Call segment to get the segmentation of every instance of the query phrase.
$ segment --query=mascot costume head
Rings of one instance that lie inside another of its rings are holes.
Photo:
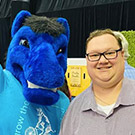
[[[8,49],[6,64],[6,69],[3,70],[1,66],[0,67],[0,110],[1,108],[0,115],[1,118],[0,123],[0,134],[5,135],[9,134],[20,135],[58,135],[59,133],[61,121],[70,102],[67,96],[62,92],[58,90],[58,87],[62,86],[64,82],[65,74],[67,67],[67,50],[69,38],[69,27],[66,19],[62,18],[47,18],[47,17],[31,15],[28,11],[23,10],[18,13],[13,22],[11,31],[12,39]]]
[[[22,11],[18,13],[13,23],[11,32],[12,38],[8,51],[7,59],[6,64],[6,69],[12,73],[17,79],[21,84],[23,88],[23,94],[27,101],[38,104],[45,105],[51,105],[57,102],[59,98],[59,94],[56,88],[62,86],[64,82],[64,78],[67,67],[67,50],[69,38],[69,27],[66,19],[62,18],[51,18],[36,16],[27,11]]]

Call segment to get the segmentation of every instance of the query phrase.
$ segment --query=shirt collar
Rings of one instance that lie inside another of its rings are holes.
[[[85,91],[84,99],[82,109],[82,111],[95,110],[97,109],[97,105],[95,100],[94,95],[92,88],[92,82],[90,86],[91,87],[88,87]]]
[[[122,105],[131,105],[135,104],[135,80],[131,80],[127,78],[124,78],[123,81],[122,89],[118,98],[117,103],[116,101],[117,106],[121,104]],[[85,93],[83,102],[82,111],[86,111],[91,110],[96,111],[97,109],[97,105],[95,100],[94,95],[92,88],[92,82],[90,86],[90,87],[87,88],[84,93]]]
[[[123,82],[122,89],[119,96],[116,104],[119,105],[119,104],[124,105],[131,105],[135,104],[135,80],[131,80],[127,78],[124,78]]]

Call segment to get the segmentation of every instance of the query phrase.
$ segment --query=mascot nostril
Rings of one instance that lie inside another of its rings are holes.
[[[35,133],[35,135],[41,134],[58,135],[59,133],[61,121],[67,108],[69,104],[69,100],[67,96],[62,92],[58,90],[58,87],[62,86],[64,81],[65,74],[67,66],[67,51],[69,39],[69,26],[67,20],[63,18],[48,18],[44,16],[39,16],[33,15],[29,12],[23,10],[18,13],[13,22],[11,31],[12,39],[10,44],[8,50],[6,65],[6,69],[4,71],[0,66],[0,76],[1,74],[0,83],[5,85],[0,87],[0,102],[4,105],[1,109],[0,114],[6,116],[6,120],[4,119],[0,121],[0,131],[1,131],[3,135],[7,135],[10,129],[11,134],[25,134]],[[8,118],[12,119],[9,122]],[[1,122],[1,121],[5,121],[5,123]],[[16,127],[22,127],[19,129]],[[20,123],[22,125],[17,125]]]
[[[17,72],[23,72],[23,68],[18,64],[14,63],[12,66],[14,70],[15,69],[19,71]]]
[[[28,68],[31,68],[31,65],[29,65]]]

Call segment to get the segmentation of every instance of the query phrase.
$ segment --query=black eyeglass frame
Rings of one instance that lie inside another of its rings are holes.
[[[105,53],[107,52],[100,53],[96,53],[100,55],[98,59],[96,60],[90,60],[88,56],[90,54],[92,53],[88,53],[84,55],[87,56],[88,60],[92,62],[97,61],[99,61],[102,55],[103,55],[105,59],[109,60],[117,58],[118,54],[119,51],[122,51],[122,48],[120,48],[117,50],[112,50],[116,52],[116,56],[113,58],[106,58]]]

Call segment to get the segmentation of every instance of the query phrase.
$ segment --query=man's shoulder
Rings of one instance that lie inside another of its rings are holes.
[[[90,95],[91,91],[90,87],[87,88],[87,89],[82,92],[82,93],[77,96],[71,101],[70,108],[75,108],[73,109],[77,110],[81,109],[84,105],[86,103],[90,101],[87,101],[87,100],[92,97],[90,97],[91,93]]]
[[[135,80],[133,79],[128,78],[124,78],[123,84],[123,88],[129,89],[135,91]]]
[[[124,82],[127,82],[128,85],[132,85],[135,86],[135,80],[130,78],[124,78]]]

